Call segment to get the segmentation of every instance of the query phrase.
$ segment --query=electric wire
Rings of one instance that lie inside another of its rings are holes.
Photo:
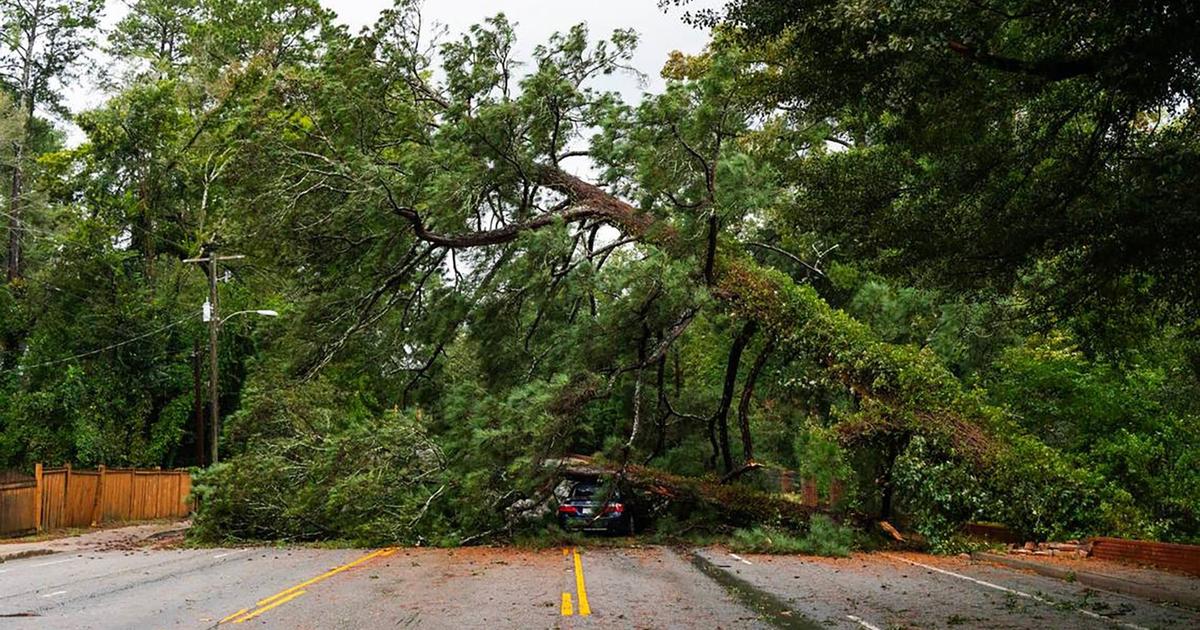
[[[94,355],[133,343],[161,333],[199,317],[199,313],[194,313],[186,317],[149,332],[97,349],[63,358],[30,365],[19,366],[0,371],[2,373],[27,370],[59,364]]]

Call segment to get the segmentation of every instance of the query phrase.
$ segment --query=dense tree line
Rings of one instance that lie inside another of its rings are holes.
[[[41,72],[35,83],[4,74],[9,103],[0,112],[8,193],[9,280],[0,296],[0,457],[14,467],[37,461],[174,466],[205,464],[204,329],[198,317],[208,278],[185,260],[212,249],[248,255],[221,282],[222,309],[278,308],[279,321],[230,320],[220,339],[223,462],[200,475],[198,529],[211,536],[466,541],[529,529],[557,478],[544,463],[568,453],[596,454],[611,467],[729,487],[712,497],[764,497],[770,468],[787,468],[848,489],[840,511],[865,518],[898,518],[946,545],[963,519],[995,519],[1036,537],[1111,533],[1194,541],[1200,534],[1200,346],[1195,257],[1200,235],[1196,181],[1197,10],[1184,1],[1127,13],[1085,2],[889,3],[738,1],[717,12],[679,13],[713,34],[705,52],[664,59],[665,89],[633,103],[595,87],[599,76],[626,71],[638,38],[633,30],[598,38],[579,25],[516,59],[513,27],[502,15],[442,38],[406,0],[354,35],[311,0],[138,0],[110,34],[96,31],[98,3],[61,2],[50,25],[30,27],[29,3],[13,3],[4,58]],[[112,94],[101,107],[74,116],[87,141],[66,148],[59,97],[84,51],[100,46],[115,61],[103,74]],[[720,500],[676,505],[671,517],[710,527],[787,518],[772,509],[724,511]],[[53,31],[56,44],[22,44]]]

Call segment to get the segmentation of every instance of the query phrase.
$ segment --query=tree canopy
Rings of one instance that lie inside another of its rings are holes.
[[[1196,9],[1182,1],[1126,12],[1085,3],[977,3],[733,2],[721,11],[681,15],[713,33],[703,53],[663,59],[664,89],[633,103],[598,87],[602,76],[629,71],[637,31],[594,34],[580,24],[518,56],[513,24],[499,14],[462,33],[434,38],[415,4],[403,0],[362,33],[352,35],[314,2],[137,1],[107,39],[119,66],[106,104],[75,118],[88,140],[64,148],[51,120],[30,116],[36,154],[7,164],[28,223],[25,271],[0,292],[0,326],[4,333],[0,454],[10,465],[70,459],[84,464],[205,465],[200,313],[207,277],[183,261],[210,249],[247,255],[220,287],[223,310],[277,308],[279,321],[231,320],[221,331],[222,461],[198,476],[198,530],[215,537],[349,538],[457,543],[533,529],[559,477],[546,463],[581,453],[642,484],[669,484],[703,500],[674,501],[671,516],[715,528],[752,521],[798,524],[799,511],[769,483],[771,469],[788,469],[844,489],[833,510],[853,521],[898,517],[945,546],[965,519],[999,520],[1033,537],[1113,533],[1193,541],[1200,533],[1200,351],[1194,259],[1200,235],[1196,183]]]

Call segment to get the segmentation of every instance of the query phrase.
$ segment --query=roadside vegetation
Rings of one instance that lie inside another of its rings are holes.
[[[0,298],[0,460],[8,467],[69,460],[80,465],[195,466],[195,536],[203,540],[266,540],[455,545],[548,536],[563,457],[586,454],[657,507],[653,536],[726,536],[735,550],[844,555],[877,519],[922,534],[935,549],[954,550],[962,522],[983,518],[1037,540],[1103,534],[1200,543],[1200,234],[1198,66],[1200,8],[1183,0],[1118,10],[1082,2],[882,3],[865,16],[860,2],[735,0],[718,12],[690,12],[687,1],[663,4],[713,35],[707,50],[663,59],[664,88],[631,103],[604,89],[606,76],[629,73],[638,29],[594,34],[584,24],[537,43],[518,42],[505,16],[483,17],[469,32],[438,35],[405,0],[361,34],[350,33],[314,0],[138,0],[105,38],[95,26],[101,2],[59,1],[73,53],[31,66],[47,76],[9,88],[0,116],[9,256]],[[220,282],[221,312],[274,308],[279,319],[234,318],[223,324],[219,343],[221,463],[209,466],[204,269],[184,261],[212,250],[245,255]],[[74,117],[86,140],[66,146],[59,87],[85,69],[69,60],[102,44],[112,57],[107,101]],[[777,470],[815,480],[826,507],[815,509],[780,491]],[[0,2],[6,33],[23,18]]]
[[[736,530],[728,542],[729,547],[734,551],[750,553],[771,554],[801,554],[838,557],[846,557],[855,546],[855,530],[838,524],[825,515],[815,515],[811,520],[804,535],[798,536],[788,531],[764,526]]]

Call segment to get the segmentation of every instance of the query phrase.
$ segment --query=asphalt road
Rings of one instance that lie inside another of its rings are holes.
[[[1200,613],[1123,596],[1094,592],[1066,582],[951,558],[877,554],[840,560],[787,557],[734,556],[720,549],[701,550],[699,560],[689,551],[656,547],[636,549],[414,549],[348,550],[255,548],[241,549],[97,551],[28,558],[0,564],[0,628],[211,628],[215,626],[289,628],[545,628],[557,627],[700,628],[834,627],[839,628],[1143,628],[1200,627]]]

